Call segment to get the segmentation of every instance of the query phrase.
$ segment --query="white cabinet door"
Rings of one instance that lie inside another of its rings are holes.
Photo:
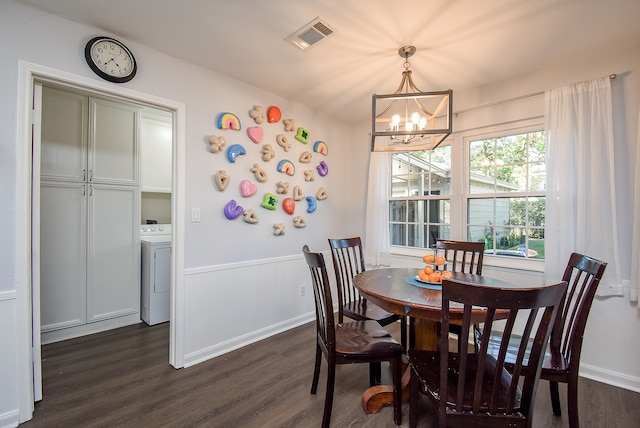
[[[86,320],[86,270],[87,222],[86,184],[76,183],[41,182],[40,203],[41,207],[40,218],[41,226],[40,259],[41,327],[42,332],[50,331],[84,324]]]
[[[78,94],[50,88],[45,86],[42,91],[41,160],[41,179],[75,180],[80,181],[85,180],[87,168],[87,147],[88,97]]]
[[[89,181],[98,183],[108,183],[137,185],[138,139],[139,107],[127,104],[94,98],[90,98],[90,125],[89,154],[88,160],[89,166]]]
[[[155,192],[170,193],[172,189],[172,119],[170,116],[164,117],[143,112],[141,119],[141,192]]]
[[[140,275],[138,156],[138,143],[140,107],[131,104],[94,98],[82,94],[43,87],[42,113],[41,208],[41,272],[41,331],[53,337],[63,332],[73,335],[85,334],[108,324],[115,318],[122,316],[132,319],[139,313]]]
[[[90,184],[89,189],[89,237],[87,291],[87,323],[140,312],[140,262],[139,219],[138,215],[139,209],[139,192],[137,187]]]

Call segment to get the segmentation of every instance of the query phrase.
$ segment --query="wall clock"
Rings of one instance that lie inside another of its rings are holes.
[[[122,43],[112,38],[101,36],[92,39],[85,45],[85,58],[90,68],[100,77],[108,81],[116,83],[123,83],[129,81],[135,76],[137,69],[136,61],[131,51]]]

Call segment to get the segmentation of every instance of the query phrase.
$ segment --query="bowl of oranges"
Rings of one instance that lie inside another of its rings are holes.
[[[436,254],[430,253],[423,256],[423,261],[428,264],[442,265],[446,264],[446,258],[443,256],[437,256]]]
[[[424,269],[420,270],[416,279],[422,282],[432,284],[441,284],[443,279],[452,278],[453,276],[452,272],[447,270],[441,271],[434,270],[431,266],[426,266]]]
[[[427,264],[424,269],[420,270],[416,279],[422,282],[432,284],[441,284],[443,278],[452,278],[452,272],[445,270],[438,270],[439,267],[446,264],[446,258],[432,253],[423,256],[423,261]]]

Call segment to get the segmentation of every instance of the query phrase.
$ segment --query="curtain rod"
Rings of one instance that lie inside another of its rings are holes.
[[[478,106],[472,107],[454,112],[454,116],[457,116],[459,114],[484,108],[499,105],[532,97],[537,96],[543,95],[546,91],[540,91],[533,93],[519,96],[511,98],[504,100],[494,102]],[[618,74],[610,74],[609,77],[612,80],[616,78]]]

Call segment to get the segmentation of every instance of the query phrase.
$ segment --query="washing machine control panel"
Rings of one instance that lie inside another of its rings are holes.
[[[147,224],[140,226],[140,231],[141,237],[150,236],[154,236],[171,235],[171,224]]]

